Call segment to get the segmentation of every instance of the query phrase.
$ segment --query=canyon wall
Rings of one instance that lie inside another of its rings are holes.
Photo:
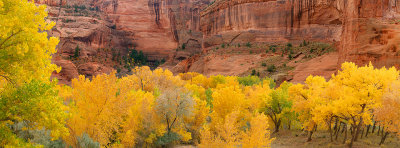
[[[361,65],[366,64],[370,61],[378,66],[398,66],[400,62],[398,59],[399,28],[398,23],[400,4],[400,0],[234,0],[230,1],[222,0],[217,0],[215,3],[202,12],[201,25],[201,29],[204,34],[204,47],[208,47],[225,43],[244,42],[281,42],[305,40],[329,42],[336,43],[339,54],[339,58],[338,65],[345,61],[351,61]]]
[[[339,49],[340,56],[339,57],[339,63],[346,61],[351,61],[361,65],[367,64],[371,62],[376,66],[380,67],[385,66],[387,67],[392,66],[399,68],[400,60],[400,53],[399,49],[400,41],[400,29],[399,25],[400,15],[400,0],[349,0],[344,2],[341,6],[342,7],[343,33],[341,37],[341,43]]]
[[[200,7],[207,5],[208,0],[190,0],[186,1],[174,0],[39,0],[35,3],[48,5],[49,19],[57,24],[49,34],[60,38],[61,42],[58,46],[58,53],[54,55],[53,62],[62,68],[62,72],[52,75],[59,79],[60,83],[69,84],[72,78],[76,78],[80,74],[90,77],[102,73],[108,73],[114,70],[122,69],[124,71],[120,61],[127,57],[130,49],[135,49],[143,52],[151,61],[167,59],[171,56],[174,58],[176,49],[184,44],[189,49],[191,49],[177,55],[183,58],[187,58],[193,53],[201,52],[202,34],[199,29],[200,13]],[[75,55],[78,49],[79,55]],[[116,56],[122,59],[116,60]]]
[[[337,8],[341,1],[325,0],[233,0],[229,1],[223,0],[217,0],[215,3],[202,12],[201,24],[201,28],[204,34],[204,47],[207,47],[224,43],[247,42],[284,42],[300,40],[308,40],[334,42],[339,41],[342,33],[342,27],[341,10]]]
[[[374,65],[381,66],[400,66],[399,58],[400,54],[398,47],[400,41],[399,24],[400,0],[217,0],[212,2],[207,0],[48,0],[40,0],[36,3],[49,5],[50,19],[57,22],[57,26],[51,31],[51,35],[60,37],[61,41],[58,47],[58,53],[52,61],[63,68],[62,72],[54,75],[67,83],[79,74],[90,76],[118,69],[118,62],[108,60],[117,53],[127,57],[128,47],[143,51],[152,60],[169,59],[163,68],[168,68],[176,73],[181,72],[196,71],[206,74],[222,74],[237,75],[242,74],[244,70],[232,70],[228,65],[235,66],[229,63],[236,59],[249,59],[253,56],[232,58],[227,55],[220,55],[226,60],[217,60],[210,57],[205,58],[208,50],[223,45],[234,45],[240,43],[284,43],[288,42],[299,43],[304,40],[309,41],[325,42],[333,44],[337,49],[333,54],[323,56],[311,62],[299,63],[291,73],[302,76],[299,81],[305,76],[311,74],[321,74],[328,77],[339,68],[340,64],[345,61],[351,61],[361,65],[368,64],[371,60]],[[78,45],[81,49],[78,60],[71,59]],[[87,13],[77,13],[75,6],[86,6]],[[263,60],[264,55],[258,55],[256,59]]]

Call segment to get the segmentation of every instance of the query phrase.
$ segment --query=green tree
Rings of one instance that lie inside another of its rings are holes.
[[[75,49],[74,56],[75,59],[79,57],[80,53],[81,48],[80,50],[79,45],[77,45]]]
[[[288,90],[291,85],[291,83],[285,82],[280,85],[280,87],[272,91],[269,98],[267,98],[265,103],[266,105],[263,109],[264,113],[272,120],[275,126],[274,133],[279,132],[279,129],[283,121],[286,120],[289,128],[290,128],[292,118],[294,117],[294,112],[291,111],[292,106],[292,102],[293,101],[289,100],[289,95]]]

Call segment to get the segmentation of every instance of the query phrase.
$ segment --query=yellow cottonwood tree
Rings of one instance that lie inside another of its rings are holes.
[[[374,110],[374,114],[375,120],[385,127],[386,131],[385,134],[382,134],[382,138],[380,144],[384,144],[385,140],[389,133],[396,133],[400,138],[400,81],[396,79],[395,83],[394,81],[383,96],[382,101],[382,106],[378,107]]]
[[[125,118],[122,123],[121,127],[121,131],[118,136],[118,138],[122,144],[126,147],[133,147],[137,145],[135,144],[141,143],[145,143],[146,139],[150,136],[153,131],[157,131],[157,126],[154,124],[158,122],[155,118],[156,115],[154,111],[154,103],[155,99],[152,93],[142,91],[141,89],[137,91],[132,91],[128,94],[126,103],[130,106],[128,110]],[[158,132],[158,136],[162,136],[163,132],[159,133]],[[139,130],[142,134],[138,134]],[[153,142],[151,141],[148,143],[150,144]],[[151,139],[147,139],[148,141]]]
[[[55,88],[56,82],[50,81],[51,72],[60,70],[57,66],[51,63],[52,54],[56,52],[56,47],[59,41],[57,38],[52,37],[48,38],[46,31],[51,29],[55,23],[53,22],[49,23],[44,20],[48,15],[45,10],[46,6],[42,5],[38,6],[27,0],[0,0],[0,98],[0,145],[5,146],[14,146],[23,147],[29,139],[20,140],[9,127],[18,122],[30,123],[27,125],[32,129],[44,129],[51,130],[51,134],[55,140],[60,136],[68,133],[66,128],[64,127],[66,115],[65,108],[61,99],[57,95]]]
[[[224,122],[217,124],[215,130],[210,129],[207,125],[201,132],[201,144],[199,144],[199,147],[224,147],[228,148],[233,147],[238,147],[240,146],[245,148],[264,147],[269,147],[271,142],[275,139],[270,138],[268,127],[268,120],[266,116],[262,114],[253,115],[249,123],[248,129],[244,131],[240,130],[242,125],[238,122],[240,118],[240,111],[233,111],[232,113],[228,114],[225,118]]]
[[[270,147],[271,142],[275,139],[271,138],[270,137],[270,133],[268,129],[268,120],[266,116],[262,114],[258,114],[253,117],[250,121],[250,127],[247,131],[243,132],[242,133],[242,139],[241,144],[242,142],[242,147],[247,148],[267,147]]]
[[[67,144],[74,146],[78,145],[76,138],[84,133],[88,134],[93,139],[103,145],[109,144],[112,139],[115,132],[120,133],[119,125],[123,122],[123,116],[127,115],[127,112],[132,102],[129,102],[128,97],[129,92],[122,92],[120,88],[124,86],[119,86],[118,79],[113,72],[110,76],[105,74],[94,77],[92,81],[82,76],[77,79],[72,80],[72,94],[70,100],[73,105],[71,110],[72,116],[67,122],[67,126],[71,134],[67,137],[64,138]]]
[[[342,95],[333,102],[335,108],[338,112],[334,114],[342,118],[350,119],[351,126],[355,129],[351,138],[351,142],[349,144],[350,147],[352,147],[353,142],[357,139],[360,129],[363,124],[371,124],[372,118],[372,110],[378,106],[382,103],[382,96],[390,84],[398,78],[399,72],[395,68],[385,69],[387,68],[376,69],[370,64],[366,66],[360,67],[357,66],[353,63],[343,63],[341,72],[340,70],[337,75],[333,75],[331,81]]]
[[[313,118],[315,115],[314,109],[320,104],[320,102],[324,100],[326,98],[323,98],[323,93],[325,89],[328,84],[324,78],[323,77],[315,76],[309,76],[306,80],[304,85],[302,84],[297,84],[289,88],[289,97],[292,101],[293,99],[293,110],[298,114],[298,118],[303,125],[303,128],[308,131],[309,131],[309,136],[307,141],[311,141],[311,138],[314,130],[317,125],[317,121]]]

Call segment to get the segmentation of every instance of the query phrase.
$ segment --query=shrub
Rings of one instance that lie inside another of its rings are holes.
[[[97,142],[91,139],[88,134],[84,133],[81,137],[77,137],[77,139],[79,147],[92,148],[100,148],[100,144]]]
[[[250,86],[258,84],[262,82],[259,77],[253,76],[247,76],[245,77],[238,77],[237,79],[240,85],[241,84],[246,86]]]
[[[254,68],[251,73],[252,76],[255,76],[256,74],[256,70]]]
[[[293,58],[291,54],[289,54],[288,57],[289,60],[293,60],[291,59]]]
[[[81,48],[80,50],[79,45],[77,45],[76,49],[75,47],[74,57],[75,59],[79,57],[80,53]]]
[[[252,48],[250,47],[252,46],[250,42],[247,42],[246,45],[248,48]]]
[[[275,65],[270,65],[269,67],[268,65],[267,71],[270,72],[275,72],[276,70],[276,69]]]
[[[265,62],[264,61],[261,65],[264,67],[266,67],[267,66]]]
[[[182,50],[185,50],[186,48],[186,43],[183,43],[181,47],[182,47]]]
[[[76,20],[68,19],[63,19],[62,22],[65,23],[76,22]]]

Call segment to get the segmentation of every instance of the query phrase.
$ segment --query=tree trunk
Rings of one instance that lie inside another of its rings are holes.
[[[279,132],[279,129],[281,122],[280,118],[276,123],[275,125],[275,129],[273,133],[275,133]]]
[[[344,141],[343,139],[343,143],[344,145],[347,139],[347,124],[345,124],[343,128],[343,129],[345,132]]]
[[[357,126],[355,128],[354,135],[352,137],[351,141],[349,145],[350,148],[352,148],[354,141],[357,141],[357,138],[360,131],[361,125],[362,127],[363,119],[361,115],[359,121],[359,122]],[[363,105],[362,108],[361,113],[363,113],[365,108],[365,105]]]
[[[377,136],[378,135],[379,137],[380,131],[380,126],[378,126]]]
[[[375,121],[372,128],[372,133],[374,133],[376,126],[376,121]]]
[[[345,128],[343,128],[341,133],[343,133],[345,130]],[[347,124],[344,123],[344,127],[347,127]]]
[[[384,128],[386,127],[382,126],[381,134],[383,137],[384,133]]]
[[[337,142],[338,136],[340,131],[341,123],[340,123],[336,131],[336,135],[335,139]]]
[[[336,131],[338,127],[338,118],[336,118],[334,129]]]
[[[310,130],[312,131],[309,131],[309,133],[307,141],[308,142],[312,141],[312,135],[314,132],[314,130]]]
[[[337,132],[340,127],[340,124],[338,127],[337,123],[334,128],[334,134],[335,136]]]
[[[369,131],[369,130],[371,126],[372,125],[368,125],[367,128],[365,136],[367,139]]]
[[[330,137],[331,142],[333,142],[333,138],[332,129],[331,122],[332,124],[333,117],[331,117],[331,118],[328,125],[329,125],[329,129]],[[336,123],[337,125],[337,122]]]
[[[364,134],[364,127],[363,127],[361,132],[360,139],[362,139]]]
[[[333,141],[333,135],[331,127],[329,127],[330,137],[332,143]]]
[[[382,145],[386,139],[389,133],[389,132],[384,133],[386,134],[381,134],[383,135],[379,145]]]

